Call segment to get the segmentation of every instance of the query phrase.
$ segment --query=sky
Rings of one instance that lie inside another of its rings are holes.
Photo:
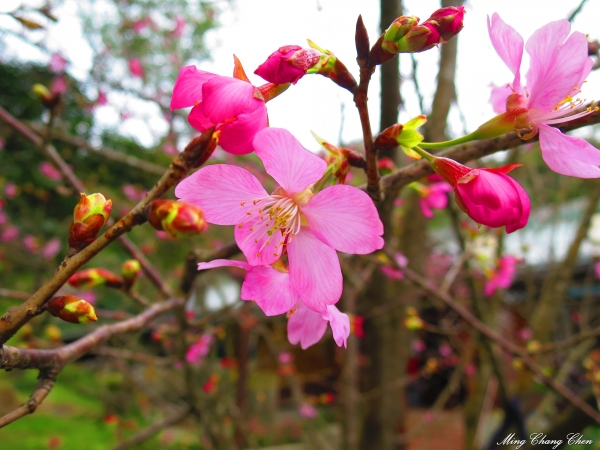
[[[199,62],[199,68],[219,74],[231,75],[233,54],[238,56],[254,84],[262,84],[263,80],[251,72],[280,46],[293,44],[305,46],[307,38],[332,51],[358,79],[358,69],[355,61],[354,32],[357,16],[362,15],[372,42],[378,38],[379,0],[233,0],[234,8],[224,9],[220,17],[222,27],[208,32],[207,41],[212,60]],[[488,102],[491,82],[500,85],[511,81],[511,74],[496,54],[488,38],[486,17],[496,12],[527,39],[535,30],[550,21],[566,18],[581,0],[551,2],[552,7],[539,8],[542,2],[535,0],[469,0],[466,4],[465,28],[460,32],[456,82],[459,101],[450,114],[450,135],[459,136],[465,131],[471,131],[494,115]],[[310,134],[311,129],[329,142],[337,143],[340,136],[344,143],[361,139],[360,122],[350,94],[320,75],[307,76],[281,96],[268,103],[270,125],[289,129],[308,149],[316,150],[318,146]],[[67,0],[59,12],[60,22],[51,32],[48,44],[53,50],[61,51],[71,60],[70,73],[80,79],[91,66],[91,52],[81,37],[80,25],[76,16],[75,0]],[[416,55],[418,80],[425,100],[426,113],[434,92],[439,50],[434,49]],[[411,78],[412,66],[409,55],[400,55],[401,74],[405,80],[402,91],[406,104],[399,114],[401,123],[421,113]],[[600,40],[600,33],[595,18],[600,17],[600,1],[588,1],[571,28],[589,34],[591,39]],[[405,14],[417,16],[424,20],[439,7],[439,0],[404,0]],[[376,129],[379,121],[379,71],[375,72],[370,91],[369,104],[372,126]],[[589,76],[581,97],[589,100],[600,98],[600,71],[595,71]],[[142,144],[151,145],[155,139],[134,121],[128,120],[121,130],[132,134]],[[116,125],[115,115],[110,109],[98,108],[98,120],[108,126]],[[26,50],[18,48],[20,58],[47,59],[32,49]],[[9,9],[23,0],[0,0],[0,11]],[[12,19],[0,15],[0,28]],[[229,3],[216,0],[215,6],[225,8]],[[159,129],[161,119],[157,108],[155,121]],[[148,109],[141,103],[138,108],[148,114]],[[27,0],[27,4],[44,3],[37,0]]]

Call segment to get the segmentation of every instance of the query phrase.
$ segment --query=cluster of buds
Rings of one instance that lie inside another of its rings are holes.
[[[403,322],[406,328],[413,331],[420,330],[424,328],[425,322],[420,318],[417,310],[413,307],[408,307],[406,310],[406,317]]]
[[[363,156],[350,149],[342,147],[337,147],[329,143],[311,131],[312,134],[315,139],[327,152],[325,156],[325,160],[334,176],[334,177],[338,179],[340,184],[344,184],[351,167],[365,167],[365,162]]]
[[[105,285],[109,287],[120,289],[123,285],[123,280],[119,277],[106,269],[96,268],[82,270],[72,275],[68,280],[68,284],[74,287],[85,289],[101,285]]]
[[[137,279],[141,272],[141,267],[140,262],[134,259],[132,260],[128,260],[123,264],[122,268],[121,273],[123,283],[123,287],[126,291],[131,288]]]
[[[89,196],[81,192],[81,198],[74,210],[74,218],[69,230],[69,235],[68,240],[71,251],[77,252],[86,247],[94,241],[102,227],[105,225],[109,218],[112,206],[112,200],[106,200],[101,193],[96,193]]]
[[[380,133],[375,140],[374,145],[378,150],[390,150],[400,146],[405,153],[410,157],[417,160],[422,157],[412,149],[423,141],[424,137],[417,129],[426,123],[427,119],[425,115],[420,115],[403,124],[396,124],[387,128]]]
[[[419,24],[419,18],[415,16],[402,16],[396,19],[379,39],[371,50],[369,57],[369,65],[374,66],[390,60],[397,53],[416,53],[428,50],[439,44],[445,43],[463,29],[463,21],[465,12],[462,6],[440,8],[435,12],[423,23]]]
[[[84,300],[72,295],[65,295],[67,296],[54,297],[48,301],[46,308],[49,313],[67,322],[79,324],[95,322],[98,320],[93,306]]]
[[[177,238],[199,234],[207,229],[207,223],[204,218],[203,212],[199,207],[195,205],[172,200],[155,200],[146,207],[146,215],[151,226],[158,230],[165,231],[171,238]]]
[[[343,63],[330,51],[322,48],[310,40],[308,40],[308,43],[311,48],[320,52],[320,60],[306,72],[310,74],[313,73],[319,74],[328,78],[343,88],[348,90],[353,93],[357,86],[356,80],[354,78]]]

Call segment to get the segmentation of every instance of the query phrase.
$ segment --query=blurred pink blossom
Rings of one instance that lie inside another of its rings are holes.
[[[438,351],[441,356],[445,358],[449,357],[453,353],[452,349],[449,345],[445,344],[444,344],[439,347]]]
[[[208,354],[210,351],[210,346],[214,340],[214,337],[210,334],[203,334],[198,340],[189,347],[186,353],[186,361],[192,365],[197,366],[201,364],[203,360]]]
[[[43,258],[48,259],[53,259],[60,250],[61,246],[60,240],[56,237],[54,237],[43,246],[42,250],[42,254]]]
[[[155,236],[159,239],[164,240],[168,240],[170,239],[169,235],[165,232],[163,231],[155,230]]]
[[[287,352],[280,352],[278,356],[278,360],[280,364],[289,364],[293,361],[293,357],[291,353]]]
[[[417,340],[412,343],[412,348],[415,352],[419,353],[423,352],[426,348],[426,344],[421,340]]]
[[[170,156],[174,156],[178,154],[179,154],[179,152],[175,146],[169,143],[168,143],[163,146],[163,151],[166,155]]]
[[[141,62],[137,57],[136,59],[135,57],[130,59],[128,64],[129,66],[130,73],[134,76],[139,78],[143,78],[144,74],[144,70]]]
[[[0,137],[0,150],[2,150],[4,148],[5,142],[4,138]]]
[[[434,183],[428,186],[423,186],[423,189],[419,192],[421,196],[419,199],[420,207],[423,214],[426,218],[433,218],[434,214],[433,209],[441,210],[446,208],[448,204],[448,198],[447,193],[453,190],[452,188],[447,182],[440,182]]]
[[[92,305],[96,304],[97,298],[97,294],[93,291],[85,291],[77,294],[78,297],[86,301]]]
[[[26,235],[23,239],[23,243],[26,249],[31,253],[36,253],[39,249],[39,244],[38,239],[31,235]]]
[[[55,52],[51,56],[49,67],[50,71],[55,72],[63,72],[65,69],[68,61],[61,55],[60,54]]]
[[[0,211],[0,225],[3,225],[7,223],[8,222],[8,218],[7,214],[3,211]]]
[[[185,17],[181,16],[177,16],[175,19],[176,23],[174,30],[172,31],[172,35],[176,37],[180,37],[183,35],[185,28],[186,22]]]
[[[600,278],[600,261],[596,263],[594,267],[595,273],[596,278]]]
[[[50,87],[50,90],[52,94],[63,94],[67,91],[68,87],[66,80],[63,75],[59,75],[54,78]]]
[[[390,279],[400,280],[404,278],[404,274],[402,271],[395,268],[390,265],[381,265],[381,271]],[[395,254],[395,260],[398,266],[402,268],[406,267],[408,263],[408,259],[400,252]]]
[[[52,180],[60,180],[61,178],[61,173],[50,163],[46,161],[44,161],[39,165],[39,169],[42,174],[48,178]]]
[[[4,192],[7,198],[12,198],[16,197],[19,193],[19,189],[18,188],[14,183],[10,182],[9,182],[5,185]]]
[[[19,236],[19,230],[16,226],[12,225],[10,225],[4,229],[0,234],[0,239],[4,242],[9,242],[15,239]]]
[[[308,418],[314,418],[318,416],[318,410],[312,406],[306,403],[301,403],[298,409],[301,416],[301,417]]]
[[[98,95],[96,102],[96,105],[101,106],[107,105],[108,103],[107,95],[103,90],[99,90]]]
[[[511,285],[516,273],[516,266],[519,260],[513,256],[508,255],[500,258],[496,270],[486,283],[484,289],[484,294],[489,297],[493,295],[498,289],[507,289]]]
[[[521,329],[520,329],[517,334],[518,338],[525,341],[530,340],[533,336],[533,332],[530,328],[526,327]]]

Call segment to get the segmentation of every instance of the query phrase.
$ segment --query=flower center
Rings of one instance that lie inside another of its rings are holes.
[[[244,241],[251,239],[256,243],[262,242],[257,256],[260,256],[260,251],[267,245],[271,243],[271,237],[279,230],[282,235],[280,242],[274,245],[275,249],[282,245],[287,245],[299,232],[303,222],[300,208],[306,204],[312,196],[312,192],[308,193],[308,189],[292,196],[288,195],[283,189],[279,188],[272,194],[268,196],[251,200],[254,207],[247,211],[248,220],[237,225],[240,230],[248,225],[250,232]],[[240,206],[246,208],[247,202],[241,202]]]

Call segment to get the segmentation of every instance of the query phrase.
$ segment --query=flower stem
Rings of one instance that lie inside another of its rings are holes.
[[[473,134],[475,133],[471,133],[467,135],[453,140],[441,142],[436,142],[432,143],[426,142],[422,142],[419,144],[422,148],[427,149],[442,149],[456,145],[461,144],[475,140],[480,139]]]
[[[412,148],[412,149],[424,158],[430,163],[432,163],[435,157],[420,147],[418,146],[416,146]]]

